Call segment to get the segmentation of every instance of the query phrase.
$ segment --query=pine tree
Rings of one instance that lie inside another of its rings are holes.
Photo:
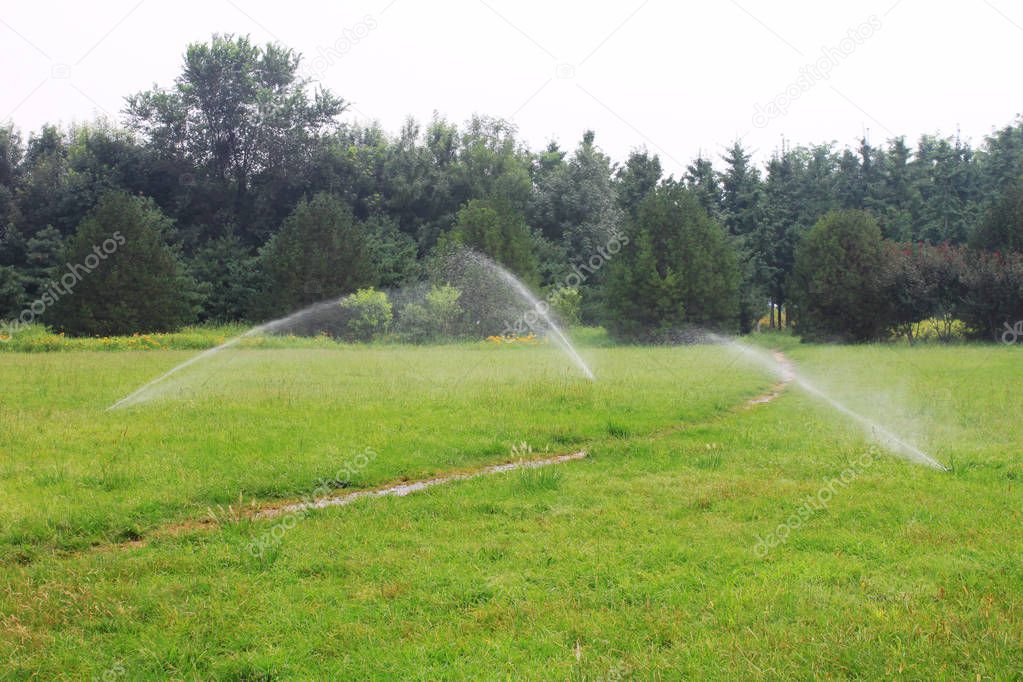
[[[640,228],[635,230],[629,255],[613,262],[607,286],[605,316],[604,322],[610,332],[620,338],[639,339],[654,337],[682,326],[685,321],[685,306],[678,290],[678,277],[670,265],[659,263],[650,230]]]
[[[975,165],[972,149],[958,139],[923,136],[920,141],[914,162],[918,190],[922,199],[922,208],[913,238],[936,244],[946,242],[957,244],[964,242],[973,226],[982,214],[980,209],[979,170]]]
[[[662,177],[662,167],[658,156],[649,154],[645,148],[631,151],[625,164],[618,169],[615,175],[615,185],[619,207],[629,216],[634,218],[640,202],[652,191],[656,188]]]
[[[199,318],[203,321],[209,320],[221,322],[238,321],[244,313],[252,309],[259,291],[259,281],[255,255],[233,234],[222,238],[210,241],[199,250],[190,262],[190,272],[197,282],[202,296],[202,302]]]
[[[537,184],[528,212],[532,227],[539,229],[545,238],[564,249],[570,261],[580,262],[588,259],[606,244],[621,223],[621,214],[616,195],[616,185],[612,185],[612,165],[610,159],[596,146],[593,132],[588,130],[568,162],[558,162],[560,152],[549,152],[547,159],[548,166],[537,174]]]
[[[26,299],[16,268],[0,265],[0,320],[16,320],[21,312]]]
[[[66,254],[67,267],[56,273],[55,282],[40,298],[52,306],[45,317],[59,329],[73,334],[110,335],[173,330],[194,318],[194,282],[186,276],[177,255],[164,241],[172,222],[149,200],[130,196],[121,192],[112,192],[102,196],[94,210],[82,221],[70,243]]]
[[[792,276],[789,284],[792,312],[796,328],[804,337],[820,339],[838,338],[847,340],[862,341],[877,338],[887,324],[887,303],[882,296],[884,258],[880,229],[871,214],[861,211],[844,210],[830,213],[821,219],[800,242],[796,250]]]
[[[642,201],[628,231],[631,243],[614,262],[608,284],[607,325],[618,336],[631,338],[656,337],[689,325],[735,332],[738,318],[739,271],[735,250],[723,228],[709,218],[695,194],[677,183],[663,183]]]
[[[751,163],[752,155],[744,150],[740,142],[736,141],[726,152],[723,158],[726,167],[720,178],[720,183],[722,194],[722,218],[727,231],[733,235],[748,235],[755,231],[759,220],[761,193],[759,172]]]
[[[258,262],[262,279],[262,293],[254,307],[256,317],[276,316],[292,312],[313,303],[353,292],[358,288],[376,285],[377,276],[373,267],[371,247],[366,229],[354,219],[351,209],[342,200],[327,194],[318,194],[310,200],[301,202],[282,224],[280,229],[260,251]]]
[[[1010,251],[1023,252],[1023,176],[1014,182],[1005,186],[998,198],[990,208],[985,218],[978,226],[971,239],[971,244],[974,248],[992,251]]]
[[[914,184],[911,162],[912,150],[906,145],[904,137],[897,137],[892,141],[884,158],[883,176],[882,202],[883,206],[878,213],[882,233],[886,238],[904,242],[913,240],[914,235],[913,226],[920,211],[920,199],[918,191]]]
[[[990,191],[999,191],[1009,184],[1016,182],[1019,177],[1023,175],[1023,116],[1020,116],[1015,122],[996,131],[985,139],[985,151],[979,160],[982,170],[984,186]]]
[[[26,263],[22,271],[21,282],[27,297],[31,300],[38,298],[54,279],[64,251],[64,242],[60,232],[51,226],[46,226],[27,241]]]
[[[710,160],[699,156],[694,162],[687,167],[683,180],[687,188],[694,192],[705,211],[713,218],[719,217],[722,210],[722,194],[717,175]]]
[[[725,163],[725,169],[720,175],[720,216],[739,257],[740,281],[740,330],[746,332],[751,331],[762,312],[762,300],[767,297],[769,273],[765,272],[767,251],[773,247],[767,233],[768,226],[764,223],[763,186],[759,172],[752,164],[752,157],[737,140],[722,158]]]

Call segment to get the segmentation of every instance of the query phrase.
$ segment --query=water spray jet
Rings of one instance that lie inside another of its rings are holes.
[[[908,442],[883,426],[850,408],[826,393],[808,380],[792,367],[781,363],[770,354],[736,340],[709,333],[708,337],[711,341],[733,348],[762,367],[798,386],[809,394],[860,426],[876,441],[888,450],[910,461],[942,471],[949,471],[946,467],[916,446]]]
[[[203,360],[211,357],[239,343],[248,337],[276,330],[312,313],[321,311],[327,307],[337,305],[338,299],[325,302],[320,302],[290,315],[257,326],[213,348],[209,349],[178,365],[161,375],[145,384],[135,391],[117,401],[108,407],[107,411],[114,410],[147,400],[151,397],[148,393],[155,387],[177,373]]]
[[[483,264],[494,272],[516,292],[543,320],[547,329],[552,334],[556,344],[565,352],[586,378],[592,381],[596,379],[592,371],[560,328],[549,315],[548,306],[545,302],[539,300],[524,283],[509,271],[485,256],[474,254]]]
[[[507,320],[522,312],[521,303],[528,305],[526,313],[533,312],[543,321],[543,330],[548,331],[555,343],[579,369],[587,379],[594,380],[595,376],[562,330],[549,314],[546,304],[538,299],[519,278],[487,257],[468,249],[451,255],[453,262],[448,263],[448,279],[454,273],[455,282],[461,285],[463,291],[495,283],[511,294],[518,302],[512,307],[507,299],[496,300],[484,297],[482,306],[492,308],[485,311],[492,318],[496,315],[504,315]],[[114,410],[144,402],[155,396],[157,387],[176,374],[256,335],[277,332],[296,327],[314,328],[318,320],[328,320],[338,312],[340,299],[336,298],[311,305],[287,316],[257,326],[213,348],[207,350],[172,368],[109,406],[106,410]],[[392,293],[396,297],[413,295],[428,283],[420,283]],[[467,264],[477,265],[485,274],[484,281],[472,280],[474,273],[464,272]],[[465,281],[458,281],[459,272]]]

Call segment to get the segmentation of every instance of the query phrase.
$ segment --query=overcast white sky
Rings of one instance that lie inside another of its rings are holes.
[[[219,32],[250,34],[257,42],[276,40],[305,54],[311,72],[323,85],[354,104],[347,118],[375,118],[394,133],[408,114],[427,120],[435,110],[460,123],[475,112],[511,118],[529,144],[537,148],[553,138],[571,149],[587,127],[597,131],[597,144],[619,161],[640,144],[661,155],[667,171],[677,173],[698,153],[717,155],[738,136],[765,158],[781,141],[853,143],[867,128],[874,143],[902,133],[914,140],[923,132],[961,133],[975,143],[1022,112],[1018,73],[1023,55],[1023,0],[864,0],[854,3],[810,2],[623,0],[619,2],[513,0],[457,0],[429,3],[406,0],[374,0],[324,3],[251,0],[106,0],[98,3],[7,0],[0,6],[0,121],[12,121],[26,133],[47,122],[83,121],[105,113],[119,120],[124,96],[155,84],[168,85],[179,72],[185,46]],[[765,107],[788,88],[795,94],[785,112],[755,108]]]

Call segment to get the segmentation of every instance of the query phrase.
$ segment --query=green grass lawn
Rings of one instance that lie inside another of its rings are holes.
[[[1012,679],[1023,675],[1023,389],[1023,352],[1010,347],[801,346],[781,336],[760,343],[782,346],[801,371],[851,407],[907,435],[952,469],[948,473],[913,465],[872,448],[869,435],[793,387],[771,404],[741,407],[775,381],[725,347],[587,348],[598,382],[586,382],[553,348],[411,347],[255,348],[227,352],[171,381],[155,400],[124,410],[105,412],[107,405],[191,355],[180,351],[0,353],[0,674],[10,678],[197,679],[463,678],[514,679],[782,678]],[[211,506],[302,497],[368,447],[377,455],[345,482],[356,489],[515,459],[510,449],[523,442],[536,454],[589,450],[585,460],[451,483],[403,498],[378,498],[309,513],[283,528],[281,519],[231,521],[169,534],[160,528],[204,516]],[[831,485],[828,501],[803,517],[806,500]],[[252,553],[252,542],[278,532],[263,554]],[[763,538],[783,538],[765,552]]]

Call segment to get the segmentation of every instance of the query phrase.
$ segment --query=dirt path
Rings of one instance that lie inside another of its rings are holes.
[[[489,466],[476,470],[449,474],[412,482],[405,482],[374,489],[353,491],[342,495],[325,497],[315,501],[272,505],[265,506],[251,516],[257,519],[273,518],[285,514],[335,506],[343,506],[365,497],[396,496],[401,497],[438,485],[521,469],[537,468],[585,458],[587,454],[586,449],[574,453],[558,455],[539,459],[525,460]]]
[[[123,550],[144,547],[157,538],[175,537],[190,532],[214,531],[223,525],[248,519],[259,520],[272,519],[289,514],[350,504],[360,499],[387,496],[402,497],[434,486],[522,469],[538,468],[587,458],[588,453],[585,449],[576,452],[532,459],[525,459],[473,469],[456,471],[426,479],[393,483],[378,487],[322,497],[311,501],[283,501],[263,502],[239,500],[237,504],[208,510],[207,515],[153,527],[142,537],[129,540],[95,545],[85,551]]]
[[[751,407],[757,405],[768,403],[778,398],[785,389],[791,384],[795,377],[795,371],[792,362],[780,351],[775,350],[771,353],[781,368],[781,378],[779,382],[772,386],[768,392],[762,395],[747,401],[746,406]]]

